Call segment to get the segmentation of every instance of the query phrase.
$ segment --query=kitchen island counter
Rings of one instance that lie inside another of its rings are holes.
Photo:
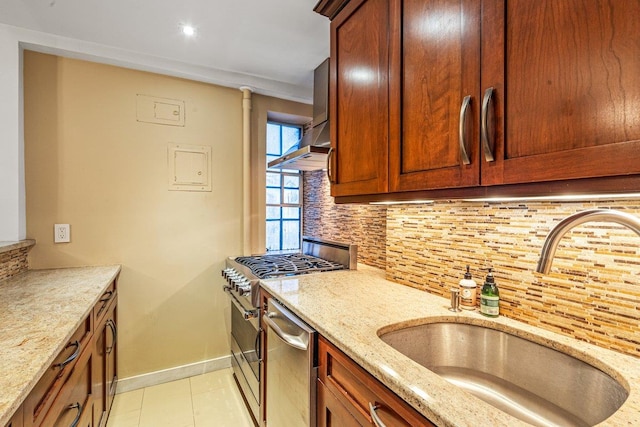
[[[612,351],[503,317],[492,319],[480,315],[478,311],[454,313],[448,310],[450,300],[386,280],[384,271],[359,264],[358,270],[313,274],[262,281],[262,286],[326,338],[432,422],[439,426],[522,426],[529,425],[499,410],[466,392],[390,347],[379,338],[379,333],[430,322],[464,322],[511,332],[567,353],[599,368],[620,382],[629,392],[629,397],[618,411],[599,425],[606,426],[623,426],[640,425],[640,359]]]
[[[0,426],[4,426],[19,407],[81,323],[89,314],[107,287],[120,273],[120,265],[108,266],[37,270],[30,270],[0,282]]]

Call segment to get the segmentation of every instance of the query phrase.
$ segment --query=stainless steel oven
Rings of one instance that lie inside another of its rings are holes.
[[[255,419],[257,420],[260,406],[260,365],[261,361],[260,352],[260,337],[259,318],[254,309],[246,310],[232,295],[231,320],[231,337],[230,341],[231,353],[231,361],[236,380],[243,391],[243,395]]]
[[[222,276],[226,279],[225,290],[229,295],[232,303],[231,316],[231,332],[230,345],[232,355],[231,359],[235,379],[256,424],[259,425],[261,420],[260,410],[265,401],[260,392],[262,358],[260,352],[260,324],[259,283],[261,279],[346,269],[356,269],[357,246],[318,239],[304,236],[303,241],[303,250],[299,253],[270,254],[254,256],[228,258]]]

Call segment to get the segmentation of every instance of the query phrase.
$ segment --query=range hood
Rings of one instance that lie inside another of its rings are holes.
[[[309,171],[324,169],[327,167],[327,158],[330,148],[330,138],[328,106],[329,78],[329,59],[327,59],[314,70],[314,78],[313,113],[312,129],[305,133],[297,143],[280,157],[268,163],[269,168]]]

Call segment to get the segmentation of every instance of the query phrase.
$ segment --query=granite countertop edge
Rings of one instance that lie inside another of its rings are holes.
[[[357,270],[312,274],[287,278],[263,280],[262,286],[326,338],[432,422],[439,426],[477,426],[479,421],[495,426],[525,426],[529,425],[499,410],[457,387],[390,347],[379,338],[379,333],[417,324],[447,321],[481,325],[508,332],[567,353],[599,368],[623,384],[629,390],[629,397],[618,411],[598,425],[603,426],[640,425],[640,359],[600,347],[501,316],[495,319],[484,317],[476,311],[465,311],[454,313],[448,310],[449,300],[423,291],[386,280],[382,270],[359,264]]]
[[[20,249],[26,247],[33,247],[37,242],[33,239],[25,239],[27,240],[13,241],[0,241],[0,253],[8,252],[13,250]]]
[[[3,362],[0,366],[0,426],[6,424],[80,325],[89,314],[107,287],[120,274],[121,265],[109,265],[107,266],[93,266],[30,270],[4,280],[0,281],[0,323],[4,327],[0,331],[0,358]]]

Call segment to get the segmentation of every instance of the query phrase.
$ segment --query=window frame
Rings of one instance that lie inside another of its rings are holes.
[[[268,203],[268,198],[265,199],[265,248],[267,252],[272,251],[296,251],[301,249],[302,241],[303,211],[303,172],[289,169],[269,169],[267,165],[265,176],[265,196],[268,189],[280,189],[280,204]],[[298,222],[298,248],[282,249],[284,240],[284,224],[294,222]],[[269,153],[267,143],[265,160],[267,164],[270,156],[280,156],[284,154],[282,132],[283,127],[296,128],[299,130],[299,137],[303,137],[304,127],[297,124],[268,120],[266,125],[275,125],[280,126],[280,153]],[[268,244],[267,233],[269,229],[268,225],[275,222],[279,223],[279,240],[278,245],[279,249],[269,249]],[[285,203],[285,191],[294,189],[298,190],[299,203]],[[280,186],[275,186],[269,185],[266,175],[271,173],[279,176]],[[298,208],[298,214],[297,218],[285,218],[284,211],[285,208]],[[298,177],[298,187],[286,187],[286,176]],[[270,208],[279,208],[279,218],[273,219],[269,219],[268,210]]]

